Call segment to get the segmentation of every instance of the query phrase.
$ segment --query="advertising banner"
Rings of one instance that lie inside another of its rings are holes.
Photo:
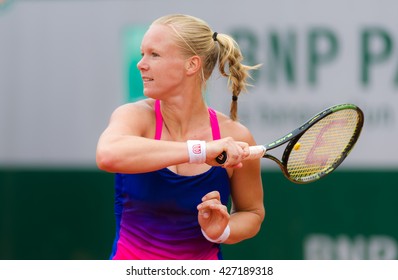
[[[148,25],[159,16],[171,13],[186,13],[202,18],[217,32],[231,34],[240,45],[247,64],[262,64],[260,70],[253,72],[253,82],[248,94],[242,94],[239,100],[239,114],[241,122],[251,129],[258,143],[266,143],[288,132],[324,108],[340,103],[355,103],[365,112],[365,125],[360,140],[343,167],[396,168],[398,164],[398,151],[389,143],[398,136],[398,30],[395,12],[397,4],[393,1],[248,1],[204,1],[199,2],[175,1],[7,1],[0,3],[0,165],[28,165],[93,166],[96,142],[114,109],[122,103],[136,100],[142,96],[142,85],[136,65],[139,59],[140,41]],[[226,80],[215,72],[207,88],[206,97],[210,105],[228,115],[231,97],[227,90]]]

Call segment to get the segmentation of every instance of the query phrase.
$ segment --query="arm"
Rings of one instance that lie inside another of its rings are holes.
[[[154,135],[155,120],[153,110],[150,102],[146,101],[141,101],[136,103],[124,105],[118,108],[113,112],[108,126],[99,138],[96,154],[96,161],[99,168],[106,171],[111,172],[133,173],[150,171],[163,168],[175,164],[183,163],[188,161],[188,156],[186,144],[182,142],[164,141],[159,141],[152,139]]]
[[[123,105],[115,110],[112,115],[108,126],[100,137],[97,145],[96,156],[96,161],[99,168],[107,172],[136,173],[147,172],[161,169],[170,166],[189,162],[189,156],[186,142],[166,141],[154,140],[155,130],[155,115],[153,109],[153,101],[144,100],[136,103]],[[225,150],[228,154],[229,159],[225,165],[227,167],[239,167],[242,159],[248,152],[248,144],[235,141],[230,137],[214,141],[207,142],[207,147],[206,151],[207,157],[206,163],[210,165],[219,165],[214,159]]]
[[[231,185],[232,207],[230,215],[227,211],[226,206],[222,205],[220,201],[218,192],[212,192],[208,194],[203,198],[203,202],[198,207],[199,213],[198,218],[202,228],[209,237],[216,240],[223,232],[228,223],[230,227],[230,234],[228,239],[222,243],[233,244],[252,237],[256,235],[260,229],[265,213],[263,202],[263,192],[261,176],[260,160],[249,160],[244,162],[241,168],[234,169],[231,178]],[[243,131],[239,128],[240,135],[244,134],[244,139],[251,145],[256,145],[250,133],[245,128]]]
[[[232,201],[232,206],[229,224],[231,228],[231,234],[229,238],[225,243],[231,244],[239,242],[242,240],[253,237],[258,233],[265,216],[265,211],[263,203],[263,190],[260,172],[260,160],[251,160],[244,163],[244,167],[236,171],[232,179],[232,187],[231,191]]]

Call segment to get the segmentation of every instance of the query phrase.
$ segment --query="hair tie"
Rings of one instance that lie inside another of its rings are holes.
[[[236,101],[235,102],[238,100],[238,96],[233,95],[232,97],[232,101]]]
[[[214,32],[212,36],[213,40],[216,41],[217,41],[217,37],[218,33],[216,32]]]

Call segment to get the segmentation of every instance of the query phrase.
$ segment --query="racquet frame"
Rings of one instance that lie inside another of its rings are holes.
[[[359,138],[364,122],[364,116],[362,110],[354,104],[345,103],[347,104],[340,104],[330,107],[315,115],[306,122],[294,130],[282,137],[268,144],[255,146],[250,147],[251,154],[247,159],[267,158],[276,162],[287,179],[294,183],[303,184],[315,181],[329,174],[337,168],[344,160],[350,152]],[[358,118],[356,128],[348,143],[342,152],[340,157],[332,164],[320,172],[311,176],[308,176],[304,178],[295,178],[290,175],[287,168],[288,159],[295,145],[302,135],[321,120],[333,113],[343,110],[348,110],[347,109],[356,110]],[[288,143],[283,153],[281,161],[267,152],[286,143]],[[222,164],[226,161],[227,157],[225,152],[215,159],[218,163]]]

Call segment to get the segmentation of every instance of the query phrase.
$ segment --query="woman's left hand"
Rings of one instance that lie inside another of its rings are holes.
[[[197,206],[198,212],[198,220],[201,227],[208,237],[212,239],[216,239],[222,235],[229,222],[230,216],[228,212],[227,207],[221,203],[220,199],[220,195],[218,191],[213,191],[208,193],[202,198],[202,202]]]

